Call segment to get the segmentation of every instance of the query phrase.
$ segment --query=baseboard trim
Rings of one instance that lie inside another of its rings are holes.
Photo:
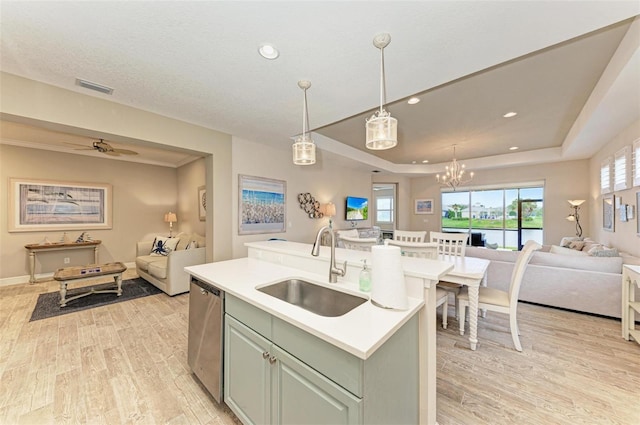
[[[29,283],[30,275],[23,275],[21,276],[9,277],[0,279],[0,287],[2,287]],[[35,275],[36,281],[45,280],[51,280],[55,272],[50,272],[48,273],[41,273]],[[135,269],[136,267],[135,262],[131,262],[123,264],[129,269]]]

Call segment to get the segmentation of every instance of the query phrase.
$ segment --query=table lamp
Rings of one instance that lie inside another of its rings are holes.
[[[164,215],[164,221],[169,223],[170,232],[169,237],[172,237],[172,226],[173,222],[177,222],[177,217],[175,213],[169,212]]]
[[[324,215],[324,216],[329,217],[329,227],[332,228],[332,217],[336,215],[336,209],[335,205],[331,202],[327,202],[329,203],[323,205],[322,207],[322,211]]]

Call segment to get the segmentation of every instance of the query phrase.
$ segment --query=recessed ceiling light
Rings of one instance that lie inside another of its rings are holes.
[[[513,146],[509,148],[509,150],[514,151],[519,149],[519,147],[515,146]]]
[[[422,163],[424,164],[429,163],[429,160],[423,160]]]
[[[267,59],[271,60],[276,59],[279,55],[279,51],[273,46],[269,44],[264,44],[259,47],[259,52],[261,56]]]
[[[408,101],[407,103],[412,105],[416,104],[420,102],[420,99],[416,97],[411,97]]]
[[[510,112],[509,112],[503,115],[503,117],[508,118],[509,118],[513,117],[517,115],[517,112],[512,112],[514,111]]]
[[[412,164],[416,164],[416,161],[412,161]]]

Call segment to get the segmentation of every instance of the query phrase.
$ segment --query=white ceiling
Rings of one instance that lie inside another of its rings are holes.
[[[319,129],[314,139],[326,154],[342,155],[381,170],[411,173],[437,172],[450,157],[452,144],[458,145],[457,155],[474,168],[588,157],[640,116],[640,36],[630,41],[636,49],[613,71],[604,71],[633,18],[640,13],[640,1],[517,2],[497,1],[326,2],[230,1],[174,2],[40,2],[6,1],[0,2],[2,71],[168,116],[287,150],[302,126],[302,93],[296,81],[307,78],[313,84],[308,93],[311,128]],[[364,117],[379,105],[379,51],[371,44],[374,34],[388,32],[393,38],[385,53],[387,92],[391,113],[399,119],[400,146],[375,155],[364,149]],[[62,151],[66,135],[22,137],[13,123],[0,126],[1,142],[37,144],[43,138]],[[75,85],[77,77],[115,88],[111,97]],[[258,45],[268,41],[281,50],[279,59],[270,62],[257,55]],[[108,135],[81,134],[80,145],[102,137],[125,148],[127,140],[109,140]],[[194,153],[181,151],[176,159],[148,159],[175,165]],[[411,107],[402,100],[418,93],[423,101]],[[520,114],[508,121],[500,115],[514,109]],[[136,152],[152,147],[136,140]],[[521,150],[505,155],[509,146],[519,146]],[[428,159],[429,165],[406,165]],[[602,75],[610,80],[603,89]],[[144,151],[136,159],[148,157]]]

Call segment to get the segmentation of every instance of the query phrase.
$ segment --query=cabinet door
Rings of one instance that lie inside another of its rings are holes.
[[[279,424],[301,425],[306,424],[355,424],[360,423],[362,405],[361,400],[275,345],[273,345],[271,351],[277,360],[272,366],[273,370],[272,381],[272,410],[273,414],[272,423]]]
[[[224,401],[241,420],[245,424],[269,424],[271,415],[270,406],[271,374],[271,366],[264,353],[268,353],[271,343],[267,340],[230,316],[226,314],[225,319],[224,394]]]

